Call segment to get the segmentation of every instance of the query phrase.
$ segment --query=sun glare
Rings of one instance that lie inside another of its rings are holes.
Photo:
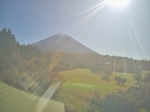
[[[122,8],[126,7],[129,3],[129,0],[108,0],[108,3],[112,6],[116,8]]]

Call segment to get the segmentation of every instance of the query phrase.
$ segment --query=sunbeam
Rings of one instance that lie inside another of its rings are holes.
[[[144,50],[142,46],[141,42],[136,31],[135,26],[133,23],[133,22],[130,18],[129,23],[129,31],[130,37],[132,40],[132,44],[136,46],[133,47],[135,47],[133,52],[136,51],[140,54],[137,54],[142,57],[144,56]],[[138,52],[137,50],[138,47]]]
[[[106,4],[107,3],[106,0],[102,2],[100,2],[100,3],[93,6],[84,12],[84,14],[87,14],[91,12],[91,11],[96,9]]]
[[[86,25],[85,24],[89,22],[101,9],[108,5],[108,1],[107,3],[106,0],[102,2],[101,2],[98,4],[97,4],[94,6],[88,9],[86,10],[88,11],[85,11],[82,17],[83,18],[81,18],[71,26],[67,29],[66,28],[66,32],[70,32],[75,30],[77,26],[78,27],[84,28],[82,27]],[[79,30],[74,32],[75,34],[79,32]]]
[[[44,108],[45,110],[48,105],[49,100],[52,98],[59,86],[61,82],[62,81],[57,81],[59,82],[56,82],[51,85],[50,86],[42,97],[44,98],[41,98],[36,107],[36,112],[43,112],[44,110]]]

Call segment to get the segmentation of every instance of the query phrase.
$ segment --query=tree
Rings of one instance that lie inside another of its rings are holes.
[[[4,27],[1,32],[3,33],[1,34],[5,34],[7,31],[6,27],[5,29]]]
[[[95,92],[93,99],[92,97],[90,101],[90,106],[88,110],[86,111],[91,112],[96,112],[100,111],[100,106],[101,104],[100,93],[96,91]]]
[[[127,79],[123,77],[116,76],[115,79],[120,85],[124,85],[125,82],[127,82]]]
[[[98,66],[93,66],[91,67],[90,68],[91,72],[94,73],[99,73],[100,69]]]
[[[91,105],[90,110],[89,108],[88,112],[137,112],[138,108],[135,106],[133,102],[132,102],[126,97],[120,94],[108,94],[104,99],[100,99],[100,98],[99,94],[95,94],[95,97],[92,98],[90,103]]]
[[[147,73],[144,79],[144,82],[150,82],[150,73]]]
[[[142,102],[142,106],[148,111],[146,112],[150,112],[150,96],[143,99],[145,100]]]
[[[139,73],[134,75],[134,79],[139,83],[141,79],[142,78],[140,74]]]
[[[105,65],[104,70],[103,79],[106,80],[111,80],[111,77],[113,69],[111,66],[112,65],[107,64],[109,65]]]
[[[150,112],[150,73],[147,73],[143,82],[144,84],[145,95],[143,96],[144,98],[142,104],[142,106],[148,111],[146,112]]]

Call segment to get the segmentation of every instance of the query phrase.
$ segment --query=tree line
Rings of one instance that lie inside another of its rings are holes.
[[[49,54],[45,53],[30,45],[22,45],[17,42],[14,33],[13,35],[10,29],[2,28],[4,29],[0,30],[0,80],[5,82],[16,87],[20,89],[26,90],[26,91],[40,95],[44,94],[44,93],[52,82],[59,79],[57,77],[57,72],[49,71],[47,69],[52,57],[51,54]]]

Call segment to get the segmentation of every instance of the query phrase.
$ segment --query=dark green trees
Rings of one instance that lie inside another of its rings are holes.
[[[95,97],[92,98],[90,102],[91,105],[89,106],[91,106],[88,111],[89,112],[137,112],[138,110],[138,109],[132,101],[131,101],[126,97],[120,94],[111,94],[107,95],[104,99],[100,99],[100,97],[98,93],[97,94],[96,92]]]
[[[124,85],[125,82],[127,82],[127,79],[123,77],[116,76],[115,79],[118,83],[118,84],[123,85]]]

